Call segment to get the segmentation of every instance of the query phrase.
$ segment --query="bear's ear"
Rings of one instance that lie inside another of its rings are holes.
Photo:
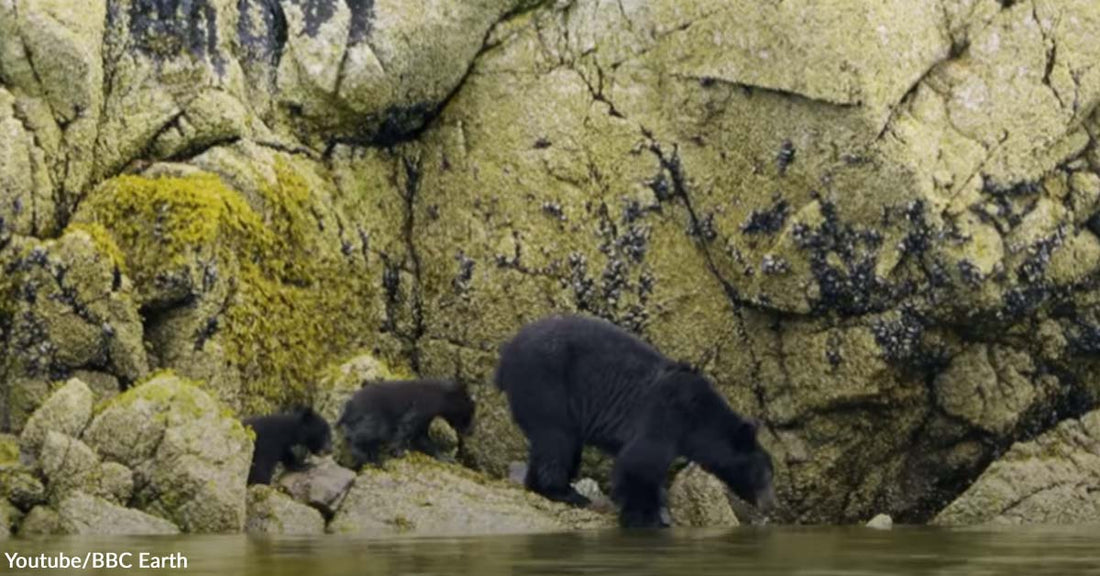
[[[299,421],[306,421],[310,419],[313,413],[311,408],[304,406],[299,406],[295,408],[294,413],[296,417]]]

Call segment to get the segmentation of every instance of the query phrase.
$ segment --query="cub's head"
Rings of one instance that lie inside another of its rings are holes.
[[[475,404],[469,393],[465,384],[449,383],[446,406],[443,411],[443,416],[454,430],[461,436],[466,436],[472,432],[476,408]]]
[[[309,407],[298,408],[294,413],[298,428],[298,443],[305,446],[311,453],[322,454],[330,452],[332,448],[331,435],[331,430],[328,422]]]

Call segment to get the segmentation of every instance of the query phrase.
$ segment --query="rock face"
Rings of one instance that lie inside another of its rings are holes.
[[[428,536],[559,531],[565,529],[615,526],[615,516],[577,509],[554,503],[505,482],[491,479],[454,464],[442,463],[424,455],[414,453],[405,458],[388,460],[383,468],[366,467],[358,476],[329,526],[330,532],[374,536],[405,534]]]
[[[1100,411],[1092,411],[1078,420],[1067,420],[1032,441],[1018,443],[988,468],[969,489],[935,518],[935,523],[945,525],[990,524],[1071,524],[1100,522]]]
[[[526,450],[502,396],[489,385],[498,346],[524,323],[554,312],[577,311],[610,319],[710,375],[737,410],[762,420],[764,441],[776,457],[780,499],[790,521],[855,523],[882,511],[906,523],[932,519],[1009,446],[1100,406],[1100,311],[1096,280],[1100,270],[1100,8],[1094,0],[799,2],[430,0],[413,7],[397,0],[91,0],[80,2],[5,0],[0,15],[0,430],[17,434],[62,381],[80,375],[100,403],[163,368],[204,383],[204,393],[245,415],[323,400],[328,415],[347,392],[330,368],[364,356],[364,372],[455,378],[469,383],[478,406],[477,430],[463,442],[460,460],[499,478]],[[119,462],[134,471],[136,500],[146,501],[152,461],[171,467],[168,455]],[[70,431],[54,430],[82,441],[111,463],[119,450]],[[243,523],[242,503],[223,525]]]
[[[320,512],[285,495],[268,486],[254,485],[249,488],[247,505],[248,513],[245,530],[250,533],[303,535],[324,533],[325,523]]]

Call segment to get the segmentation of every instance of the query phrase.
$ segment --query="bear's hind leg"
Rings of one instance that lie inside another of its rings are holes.
[[[585,507],[590,504],[590,500],[576,491],[569,483],[579,464],[581,443],[566,432],[552,431],[532,435],[530,442],[529,460],[525,483],[527,488],[551,500],[570,504],[579,507]]]
[[[261,484],[268,486],[271,482],[276,462],[274,461],[259,461],[255,456],[245,485]]]

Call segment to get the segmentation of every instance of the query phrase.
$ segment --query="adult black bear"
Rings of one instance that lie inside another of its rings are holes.
[[[243,420],[243,424],[251,428],[256,436],[252,463],[246,484],[269,484],[277,463],[282,462],[288,470],[300,469],[304,464],[304,459],[294,449],[300,446],[315,454],[326,452],[331,449],[331,431],[327,422],[310,408],[300,408],[289,413],[255,417]]]
[[[662,488],[671,462],[680,455],[690,459],[725,482],[738,496],[762,508],[773,503],[771,456],[757,442],[757,425],[735,413],[707,380],[687,366],[669,360],[651,346],[606,321],[577,316],[547,318],[525,326],[502,350],[494,381],[507,395],[514,419],[529,439],[529,459],[525,485],[550,499],[583,506],[589,502],[569,485],[579,466],[582,448],[589,444],[617,457],[613,474],[613,497],[621,506],[620,522],[625,526],[659,526]]]
[[[337,425],[342,431],[348,442],[355,467],[380,462],[384,450],[400,452],[411,448],[434,456],[436,451],[428,436],[428,430],[433,418],[442,417],[460,435],[468,434],[472,426],[476,406],[464,386],[447,381],[425,380],[391,381],[366,384],[349,400]]]

